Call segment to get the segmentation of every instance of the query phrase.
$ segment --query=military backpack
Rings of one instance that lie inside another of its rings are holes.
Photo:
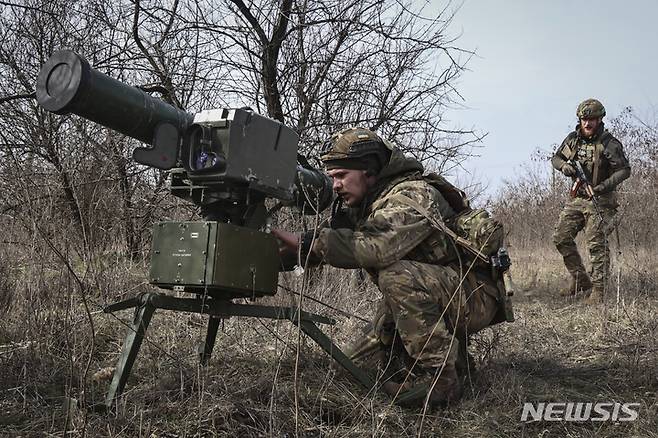
[[[468,254],[473,255],[483,262],[488,263],[490,257],[496,255],[498,251],[504,244],[504,229],[502,223],[496,219],[485,209],[471,209],[469,199],[464,192],[456,187],[441,176],[434,172],[424,176],[425,181],[437,189],[455,212],[453,217],[444,219],[446,227],[440,227],[456,241]]]
[[[438,174],[431,173],[423,177],[426,182],[438,190],[450,206],[455,212],[454,216],[439,221],[429,211],[414,200],[403,195],[398,196],[400,200],[416,210],[428,219],[433,226],[451,237],[456,244],[461,254],[472,261],[464,280],[477,288],[477,272],[489,272],[492,279],[496,281],[497,286],[499,309],[491,324],[507,321],[512,322],[514,318],[511,300],[514,290],[509,271],[510,261],[507,250],[504,246],[504,231],[502,223],[496,219],[485,209],[472,209],[466,194]],[[472,267],[476,268],[471,272]]]

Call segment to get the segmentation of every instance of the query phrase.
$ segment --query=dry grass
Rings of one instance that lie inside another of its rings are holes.
[[[56,261],[42,256],[42,268],[31,270],[28,262],[20,270],[17,262],[4,264],[12,296],[0,324],[0,430],[6,436],[63,436],[67,426],[72,436],[278,436],[657,436],[658,346],[656,338],[658,302],[655,273],[658,268],[656,253],[623,256],[619,299],[614,295],[604,305],[586,306],[579,300],[562,300],[555,294],[563,273],[556,252],[549,248],[515,254],[514,274],[519,286],[515,306],[517,321],[485,330],[473,340],[471,348],[479,365],[462,402],[450,408],[433,410],[422,416],[420,411],[392,406],[385,396],[368,393],[343,372],[333,372],[332,361],[289,323],[261,320],[231,319],[224,323],[209,367],[199,367],[195,350],[205,334],[205,319],[195,315],[179,315],[164,311],[156,314],[123,397],[112,414],[93,413],[81,404],[102,400],[108,381],[95,371],[114,366],[120,347],[131,312],[118,313],[119,319],[98,312],[103,304],[119,296],[121,291],[148,289],[140,280],[144,266],[114,260],[93,262],[107,269],[97,272],[93,282],[103,285],[88,294],[95,335],[70,275],[56,267]],[[520,423],[523,401],[613,401],[642,403],[638,421],[630,423]],[[343,274],[329,267],[313,274],[310,295],[368,319],[379,293],[355,272]],[[307,301],[307,308],[336,316],[340,323],[329,331],[341,346],[355,336],[362,323]],[[298,299],[283,292],[265,301],[289,305]],[[281,282],[298,288],[300,279],[289,273]]]

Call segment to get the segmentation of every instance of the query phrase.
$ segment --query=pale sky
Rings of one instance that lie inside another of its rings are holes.
[[[448,115],[452,123],[463,128],[474,128],[489,133],[477,153],[482,156],[467,162],[466,168],[476,179],[489,184],[489,193],[494,194],[504,178],[512,180],[537,146],[550,151],[552,144],[560,142],[576,124],[575,110],[579,102],[590,97],[599,98],[606,108],[608,117],[617,115],[627,106],[633,106],[641,116],[655,117],[658,106],[658,0],[589,0],[571,1],[507,0],[503,1],[465,0],[452,23],[452,31],[463,34],[456,44],[460,47],[476,50],[477,54],[471,61],[457,88],[464,98],[467,109],[453,111]]]

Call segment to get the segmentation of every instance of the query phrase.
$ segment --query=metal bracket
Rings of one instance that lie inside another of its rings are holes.
[[[334,325],[337,321],[326,316],[310,313],[294,307],[268,306],[248,304],[239,304],[211,297],[201,298],[178,298],[159,293],[145,293],[138,296],[112,304],[103,309],[106,314],[135,307],[135,316],[129,327],[113,377],[105,399],[106,408],[111,408],[114,402],[122,393],[154,312],[158,309],[205,314],[210,315],[205,342],[199,348],[201,365],[207,364],[212,354],[220,321],[233,316],[265,318],[281,320],[286,319],[299,326],[301,330],[314,340],[317,344],[368,389],[372,389],[376,382],[366,373],[357,367],[323,331],[317,327],[315,323]]]

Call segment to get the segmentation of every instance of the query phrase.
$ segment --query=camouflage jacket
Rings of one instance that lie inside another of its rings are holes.
[[[433,227],[425,217],[400,199],[400,195],[411,198],[424,207],[438,220],[452,216],[454,212],[439,191],[422,179],[423,166],[414,159],[405,157],[399,150],[395,149],[389,162],[379,175],[377,184],[369,191],[364,200],[358,208],[351,208],[344,212],[346,220],[339,226],[321,228],[317,233],[312,248],[312,254],[331,266],[343,268],[365,268],[371,275],[401,259],[434,264],[445,264],[455,259],[454,247],[448,237]]]
[[[630,165],[624,153],[622,144],[610,133],[604,127],[602,122],[596,135],[590,139],[582,138],[579,126],[565,138],[552,159],[552,166],[559,171],[567,160],[578,160],[581,164],[586,175],[594,186],[601,185],[602,193],[606,193],[614,191],[617,185],[630,176]]]

